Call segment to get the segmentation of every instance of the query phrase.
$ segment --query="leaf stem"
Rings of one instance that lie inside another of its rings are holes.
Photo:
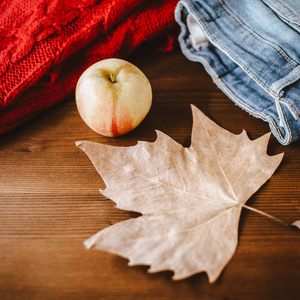
[[[292,228],[292,225],[287,223],[280,219],[276,217],[262,211],[257,209],[244,204],[241,204],[242,207],[246,209],[250,210],[262,215],[275,221],[285,226],[290,228],[291,226]]]

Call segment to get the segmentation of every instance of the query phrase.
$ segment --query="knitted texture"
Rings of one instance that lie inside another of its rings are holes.
[[[0,133],[8,131],[48,107],[63,100],[67,96],[73,93],[78,79],[82,72],[92,64],[102,59],[113,57],[126,57],[143,42],[170,29],[175,25],[174,18],[174,10],[178,0],[158,0],[154,1],[132,0],[50,0],[2,0],[0,7]]]

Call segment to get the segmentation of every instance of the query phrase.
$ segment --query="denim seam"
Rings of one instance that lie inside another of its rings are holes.
[[[232,13],[228,7],[224,4],[222,0],[218,0],[218,1],[225,11],[242,27],[255,38],[260,42],[265,44],[273,48],[279,52],[286,61],[295,67],[297,66],[297,63],[290,59],[286,53],[276,45],[273,45],[272,43],[265,40],[260,37],[246,26],[236,15]]]
[[[280,1],[276,0],[274,1],[280,3],[280,5],[281,5],[286,9],[295,17],[299,19],[299,17],[292,11],[283,3]]]
[[[262,115],[267,119],[271,120],[273,125],[276,129],[281,140],[283,140],[283,137],[276,123],[272,117],[267,115],[263,112],[257,110],[249,105],[243,101],[232,92],[222,80],[215,71],[210,65],[208,61],[205,58],[201,57],[202,59],[206,61],[207,65],[211,71],[215,74],[215,78],[219,80],[219,81],[222,85],[232,96],[234,98],[244,106],[244,107],[248,108],[249,112],[254,111],[258,116],[261,115]],[[198,59],[198,56],[192,52],[190,51],[185,42],[185,47],[186,49],[190,54]],[[289,129],[289,133],[291,134],[291,132]]]
[[[287,86],[291,83],[294,83],[295,82],[295,78],[296,80],[298,76],[299,78],[299,74],[297,74],[289,80],[283,83],[278,87],[278,91],[280,92],[282,87]]]
[[[281,97],[279,97],[279,100],[283,101],[283,102],[287,104],[285,105],[288,105],[294,113],[297,119],[299,119],[299,115],[298,113],[295,109],[290,103],[290,102],[285,99]]]
[[[276,123],[273,118],[268,115],[267,115],[261,111],[258,111],[252,107],[247,104],[234,94],[226,85],[222,80],[223,79],[218,78],[220,83],[224,86],[230,94],[249,109],[255,111],[258,115],[262,115],[267,119],[271,120],[273,124],[273,125],[276,129],[279,136],[282,141],[284,141],[284,139]],[[287,126],[288,131],[292,141],[292,134],[285,116],[285,114],[284,113],[285,123]]]
[[[238,22],[241,26],[258,40],[261,38],[257,36],[252,32],[231,12],[225,5],[222,1],[223,0],[217,0],[220,4],[228,14]],[[277,97],[276,93],[275,93],[268,87],[249,70],[241,61],[236,58],[235,59],[242,65],[243,65],[246,70],[263,86],[264,86],[267,91],[275,97]],[[265,43],[273,48],[279,52],[287,62],[291,64],[296,68],[297,64],[293,65],[292,61],[289,61],[288,57],[284,56],[287,55],[279,49],[276,49],[276,47],[272,45],[270,45],[262,40],[263,43]],[[283,98],[279,98],[279,99],[287,104],[292,110],[299,119],[299,115],[298,113],[292,105],[287,100]],[[221,48],[221,45],[210,35],[212,40],[214,40]],[[201,21],[198,17],[197,15],[198,20]],[[201,22],[203,26],[205,25]],[[227,50],[222,47],[222,49]],[[290,82],[292,81],[287,81]]]
[[[272,6],[272,10],[276,11],[279,15],[283,15],[284,19],[298,28],[300,28],[300,27],[297,23],[293,22],[292,22],[287,18],[285,16],[281,11],[276,8]],[[289,11],[289,13],[298,19],[300,18],[285,5],[280,1],[276,0],[273,0],[278,3],[288,11]],[[269,1],[265,1],[269,4],[270,5]]]
[[[289,85],[289,84],[294,82],[297,77],[299,77],[299,74],[295,74],[297,75],[295,76],[289,80],[283,83],[278,88],[279,92],[283,86],[285,86]],[[296,117],[299,118],[299,114],[298,113],[292,105],[285,99],[281,97],[279,97],[279,101],[280,100],[286,103],[292,110],[295,114]]]
[[[270,120],[272,124],[283,144],[288,144],[292,139],[292,133],[289,126],[284,113],[284,116],[286,128],[288,130],[290,138],[283,138],[283,137],[276,123],[272,117],[260,111],[258,111],[243,101],[232,92],[225,84],[220,78],[213,68],[210,65],[207,60],[202,57],[202,59],[206,61],[207,66],[215,75],[216,79],[218,79],[221,84],[222,84],[223,88],[227,90],[230,94],[236,101],[240,103],[246,108],[248,108],[249,112],[253,111],[258,116],[263,116],[265,120]],[[198,62],[199,58],[196,54],[195,54],[190,51],[185,42],[184,43],[185,47],[188,52],[190,55],[195,57]],[[186,2],[182,3],[182,4],[187,6],[191,12],[195,12],[194,11],[190,5],[190,4]],[[201,19],[199,18],[197,14],[194,14],[197,18],[204,28],[206,28],[203,23]],[[209,32],[206,31],[212,40],[214,40],[224,51],[225,49],[213,39]],[[252,73],[240,62],[251,75]],[[275,98],[276,94],[271,91],[270,92]],[[261,82],[262,85],[268,90],[269,90],[265,85]],[[180,11],[183,10],[181,6]],[[257,79],[259,82],[261,81]],[[181,21],[180,22],[184,25]]]
[[[269,119],[272,123],[278,134],[281,140],[284,142],[287,140],[282,135],[276,123],[272,117],[268,115],[261,111],[259,111],[252,107],[246,103],[240,98],[236,96],[223,81],[214,70],[210,65],[206,59],[202,57],[202,59],[206,61],[207,65],[214,74],[222,86],[231,94],[232,98],[235,98],[237,102],[241,102],[243,106],[248,108],[249,112],[254,111],[259,117],[259,115],[263,115],[265,119]],[[288,130],[290,138],[291,141],[292,139],[292,133],[288,124],[284,110],[282,108],[282,113],[285,120],[286,129]],[[189,51],[188,47],[186,45],[186,49],[190,52],[190,54],[197,57],[198,56]]]
[[[211,32],[206,31],[206,33],[210,36],[211,40],[213,40],[215,44],[219,45],[219,47],[223,49],[225,53],[226,53],[233,57],[239,64],[243,66],[243,68],[264,87],[274,98],[277,97],[276,93],[275,93],[270,89],[255,75],[237,58],[230,52],[215,40],[210,33]],[[202,24],[205,29],[206,27],[202,21],[198,16],[196,13],[195,15],[200,23]],[[187,5],[189,6],[190,10],[194,12],[194,11],[190,5],[188,3]]]
[[[290,105],[288,101],[282,98],[279,98],[279,100],[283,102],[287,105],[288,105],[288,107],[292,110],[295,115],[296,118],[294,119],[299,119],[300,118],[298,112],[297,114],[297,110],[296,112],[295,109]]]
[[[288,120],[287,122],[286,114],[283,108],[281,106],[281,111],[285,121],[285,123],[287,126],[289,133],[291,137],[291,141],[293,137],[292,136],[291,130],[290,129],[288,125]]]
[[[276,123],[273,118],[261,111],[259,111],[249,105],[243,101],[242,100],[242,99],[236,96],[231,90],[215,72],[214,70],[209,64],[207,60],[203,58],[207,62],[207,66],[215,73],[216,77],[222,85],[231,95],[234,98],[239,102],[243,104],[244,106],[248,108],[249,112],[253,111],[258,115],[262,115],[267,119],[271,120],[273,125],[277,132],[281,140],[284,141],[284,139]],[[284,113],[285,124],[286,123],[288,131],[290,135],[290,136],[292,140],[292,134],[287,122],[285,115]],[[194,54],[190,53],[193,55],[196,55]]]
[[[274,98],[278,98],[278,95],[275,93],[268,87],[255,75],[238,59],[230,52],[228,51],[211,36],[210,32],[206,31],[206,32],[215,43],[227,53],[234,58],[234,60],[238,61],[240,65],[242,65],[244,69],[264,87]],[[281,98],[279,98],[280,100],[284,102],[290,107],[291,107],[292,111],[299,117],[298,113],[296,111],[292,105],[285,99]],[[203,26],[205,29],[206,27],[202,21],[197,14],[194,13],[198,20]],[[186,3],[190,10],[194,12],[194,11],[190,5],[188,4],[190,3]],[[219,0],[218,0],[219,2],[221,1]]]
[[[252,77],[256,79],[269,93],[273,95],[273,97],[274,97],[278,96],[271,90],[255,75],[237,58],[230,52],[215,40],[210,33],[206,30],[207,35],[209,35],[210,39],[214,41],[214,43],[218,45],[223,51],[229,55],[236,61],[241,65],[242,65],[245,70],[250,74],[252,75]],[[194,14],[197,18],[199,22],[203,25],[204,28],[207,28],[197,14]],[[191,6],[187,3],[186,3],[189,7],[190,10],[194,12],[194,11]]]

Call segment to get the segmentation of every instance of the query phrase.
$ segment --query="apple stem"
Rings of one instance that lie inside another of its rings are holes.
[[[114,74],[112,72],[110,75],[110,80],[113,84],[114,83],[116,82],[116,78]]]

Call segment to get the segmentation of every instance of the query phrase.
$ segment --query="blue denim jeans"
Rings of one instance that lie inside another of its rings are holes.
[[[188,59],[202,63],[209,74],[224,93],[239,106],[251,114],[268,122],[272,132],[281,144],[287,145],[300,139],[300,19],[300,0],[183,0],[178,3],[175,12],[175,18],[181,28],[179,39],[181,49]],[[200,41],[196,46],[187,20],[192,20],[194,30],[196,25],[200,33]],[[205,39],[201,41],[201,33],[204,33]]]

